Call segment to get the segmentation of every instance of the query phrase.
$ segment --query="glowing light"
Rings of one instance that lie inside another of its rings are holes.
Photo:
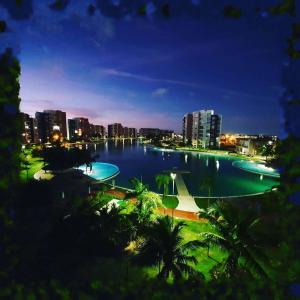
[[[220,164],[218,160],[216,160],[216,169],[219,170]]]
[[[59,139],[59,135],[58,134],[54,134],[56,135],[53,135],[53,140],[57,141]]]
[[[177,175],[175,174],[177,173],[170,173],[170,175],[173,181],[175,180]]]
[[[188,159],[188,155],[186,153],[185,155],[185,163],[187,163]]]

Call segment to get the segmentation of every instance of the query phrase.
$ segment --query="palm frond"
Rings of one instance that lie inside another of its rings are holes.
[[[268,274],[256,259],[250,252],[246,250],[246,251],[243,252],[243,258],[245,261],[245,267],[250,270],[250,272],[254,273],[260,277],[264,278],[265,279],[269,279],[269,275]]]
[[[201,240],[202,244],[201,246],[214,246],[222,250],[230,251],[230,247],[231,249],[229,242],[221,236],[214,233],[208,232],[202,232],[201,234],[200,232],[200,237],[202,237],[205,239]]]

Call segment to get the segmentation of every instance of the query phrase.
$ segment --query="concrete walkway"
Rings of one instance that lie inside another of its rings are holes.
[[[178,194],[177,199],[178,197],[179,203],[176,209],[177,210],[192,212],[197,212],[199,211],[199,207],[196,204],[193,197],[190,195],[188,191],[182,176],[180,173],[177,173],[176,176],[175,181]]]
[[[39,180],[51,180],[54,176],[51,171],[46,172],[42,169],[40,170],[33,175],[34,179]]]

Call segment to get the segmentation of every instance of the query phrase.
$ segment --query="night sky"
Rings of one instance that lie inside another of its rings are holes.
[[[118,19],[105,16],[98,11],[92,16],[86,15],[86,7],[74,2],[66,10],[54,13],[43,7],[40,0],[35,13],[30,20],[11,23],[11,31],[19,40],[20,56],[22,70],[21,79],[21,110],[33,115],[36,110],[51,109],[60,109],[67,112],[67,117],[88,117],[92,123],[106,125],[113,122],[120,122],[127,126],[168,128],[181,131],[183,113],[204,109],[212,109],[223,116],[223,132],[279,134],[281,109],[279,103],[279,98],[282,93],[281,82],[282,63],[286,60],[284,50],[290,27],[283,17],[271,18],[264,14],[260,18],[254,19],[243,18],[238,21],[219,17],[213,19],[208,17],[196,18],[185,16],[176,16],[166,19],[154,17],[155,8],[148,5],[146,17],[128,16]]]

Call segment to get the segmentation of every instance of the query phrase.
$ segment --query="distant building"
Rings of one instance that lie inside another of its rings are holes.
[[[274,145],[278,137],[272,136],[255,135],[251,135],[249,136],[238,137],[236,140],[236,152],[240,154],[248,155],[253,156],[259,154],[261,150],[264,145],[269,144]]]
[[[37,133],[39,143],[45,143],[49,141],[50,140],[51,132],[50,127],[49,114],[41,112],[36,112],[35,114],[36,124],[37,122],[37,127],[38,135]]]
[[[127,127],[123,127],[123,136],[124,138],[128,138],[129,136],[129,128]]]
[[[108,127],[108,137],[111,138],[118,138],[123,136],[123,128],[122,124],[118,123],[113,123],[115,124],[109,124]]]
[[[105,130],[104,126],[91,124],[87,118],[81,118],[83,117],[79,118],[68,119],[68,123],[69,139],[74,141],[79,140],[87,140],[91,138],[101,138],[105,137]]]
[[[160,129],[158,128],[140,128],[139,133],[139,135],[144,137],[157,136],[160,134]]]
[[[139,133],[140,136],[148,138],[151,137],[157,137],[162,136],[160,137],[166,136],[171,137],[174,133],[175,132],[171,130],[167,130],[156,128],[140,128]]]
[[[51,133],[55,131],[60,133],[63,139],[66,139],[67,137],[67,133],[66,116],[66,112],[65,112],[58,110],[44,110],[43,114],[44,113],[48,114],[50,129]]]
[[[94,130],[96,138],[97,137],[104,138],[106,135],[105,127],[101,125],[94,125]]]
[[[98,125],[90,124],[90,128],[89,135],[90,137],[99,138],[104,138],[105,136],[105,127],[100,125]]]
[[[76,125],[76,121],[73,119],[68,119],[68,139],[72,141],[72,140],[76,140],[78,137],[78,131]]]
[[[25,144],[35,143],[38,142],[36,132],[36,123],[34,119],[27,114],[25,113],[21,113],[22,125],[22,143]]]
[[[90,134],[90,124],[88,118],[79,117],[77,118],[73,118],[73,119],[75,122],[75,126],[76,130],[77,138],[84,140],[89,138]]]
[[[213,110],[202,110],[191,113],[188,113],[184,115],[183,122],[183,129],[184,141],[187,142],[191,139],[192,145],[198,148],[219,148],[220,144],[220,140],[221,126],[222,119],[220,115],[215,114]],[[190,125],[192,121],[192,126]]]
[[[136,138],[137,136],[137,129],[135,128],[129,128],[128,131],[129,129],[128,133],[130,138]]]
[[[183,122],[183,141],[186,143],[190,143],[192,142],[192,138],[193,120],[193,115],[192,113],[188,113],[184,115]]]
[[[59,110],[45,110],[42,112],[36,112],[35,116],[36,120],[36,124],[38,132],[37,136],[39,142],[44,143],[48,142],[52,140],[52,138],[62,140],[67,138],[66,114],[66,113]]]

